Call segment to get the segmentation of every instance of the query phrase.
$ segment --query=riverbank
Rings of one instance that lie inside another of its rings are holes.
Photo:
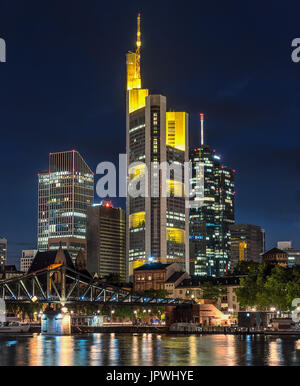
[[[277,331],[263,330],[259,331],[247,330],[232,330],[228,329],[214,330],[206,330],[194,332],[186,331],[170,331],[169,327],[145,326],[141,327],[133,326],[111,326],[102,327],[76,326],[72,326],[72,334],[113,334],[111,333],[120,334],[158,334],[181,335],[194,335],[198,336],[205,335],[236,335],[245,336],[250,335],[257,336],[255,335],[278,336],[300,336],[300,331]],[[31,326],[30,333],[41,333],[41,326]]]

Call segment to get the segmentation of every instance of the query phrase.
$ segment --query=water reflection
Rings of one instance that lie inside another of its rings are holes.
[[[263,365],[273,366],[284,365],[300,365],[300,340],[295,337],[284,337],[280,338],[259,336],[255,337],[245,336],[218,335],[214,336],[171,336],[151,334],[120,335],[116,334],[94,334],[83,336],[57,337],[49,337],[37,335],[31,336],[5,337],[0,335],[0,365],[47,366],[97,366],[102,365],[115,366],[119,365],[126,366],[154,366],[165,365],[178,366],[182,365],[199,366],[210,366]]]

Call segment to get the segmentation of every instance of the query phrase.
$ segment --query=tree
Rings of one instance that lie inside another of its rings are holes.
[[[200,285],[200,289],[202,290],[202,295],[203,299],[215,300],[216,301],[222,297],[223,296],[227,294],[227,290],[221,285],[216,285],[212,283],[214,282],[208,281]]]
[[[241,288],[237,289],[236,293],[239,302],[242,307],[257,307],[260,311],[265,311],[273,307],[283,312],[292,310],[292,300],[300,296],[300,271],[299,267],[291,268],[265,263],[251,267],[247,277],[240,280]]]

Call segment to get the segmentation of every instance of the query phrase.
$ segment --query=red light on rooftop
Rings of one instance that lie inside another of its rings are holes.
[[[109,203],[107,203],[105,204],[106,208],[110,208],[111,206],[111,204]]]

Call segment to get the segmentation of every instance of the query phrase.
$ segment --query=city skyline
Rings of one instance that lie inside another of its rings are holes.
[[[191,147],[199,145],[200,137],[199,112],[206,114],[206,141],[211,147],[223,152],[226,166],[237,168],[236,185],[236,222],[258,225],[266,230],[267,240],[267,249],[275,245],[278,240],[293,240],[296,247],[300,246],[297,239],[298,225],[296,219],[299,200],[296,169],[296,100],[298,93],[293,76],[298,67],[290,61],[290,43],[296,32],[281,33],[279,49],[267,38],[257,49],[266,48],[266,54],[260,52],[263,66],[260,70],[255,70],[260,63],[252,57],[249,65],[236,53],[232,62],[227,58],[218,59],[215,50],[225,51],[217,45],[217,36],[207,32],[203,26],[192,25],[200,30],[196,38],[190,39],[190,27],[184,22],[176,32],[171,23],[164,30],[168,35],[158,33],[154,28],[154,18],[163,19],[167,11],[164,5],[160,15],[155,15],[146,4],[141,10],[143,17],[143,41],[147,48],[143,47],[143,66],[144,82],[153,92],[160,91],[170,99],[170,105],[190,113]],[[0,79],[9,93],[1,98],[0,111],[3,126],[2,137],[5,148],[1,155],[2,175],[9,185],[0,191],[1,208],[5,221],[0,228],[0,235],[8,240],[8,261],[12,263],[20,258],[22,249],[36,248],[37,187],[36,176],[50,151],[57,152],[76,148],[94,171],[100,161],[111,160],[116,161],[117,154],[125,152],[124,97],[126,80],[125,61],[129,35],[134,48],[136,7],[122,15],[119,9],[115,14],[115,21],[109,26],[100,16],[98,21],[91,13],[97,8],[96,3],[85,13],[86,20],[92,23],[91,30],[80,35],[76,23],[81,7],[75,2],[74,19],[69,19],[68,25],[81,41],[78,48],[80,52],[78,64],[69,65],[67,57],[75,47],[70,35],[58,38],[65,27],[60,21],[49,47],[57,54],[59,65],[45,51],[41,39],[49,37],[45,30],[40,37],[33,35],[34,28],[28,30],[34,49],[25,54],[24,50],[28,45],[6,29],[5,20],[0,17],[4,38],[12,36],[8,53],[8,62],[0,68]],[[99,28],[115,28],[119,21],[127,31],[120,43],[115,35],[108,41],[99,34],[86,46],[88,39]],[[19,49],[23,50],[26,61],[16,77],[16,84],[9,87],[5,79],[16,74]],[[172,47],[190,48],[197,39],[197,48],[185,52],[184,61]],[[238,47],[241,52],[240,40],[232,35],[229,49],[232,54]],[[284,77],[286,84],[272,84],[285,68],[291,79]],[[190,70],[192,79],[184,78],[180,69],[185,64]],[[57,137],[53,135],[45,141],[42,129],[61,134]],[[24,100],[25,90],[31,83],[33,88],[29,100]],[[275,51],[279,57],[266,79],[266,74],[275,57]],[[177,18],[173,23],[178,22],[178,8],[176,2],[172,11]],[[125,200],[113,200],[115,205],[125,207]],[[39,70],[32,71],[29,65],[37,64],[43,65]],[[259,34],[260,18],[254,28],[251,32]],[[224,40],[234,31],[226,26]],[[207,24],[212,9],[206,5]],[[265,77],[263,86],[258,85],[260,76]],[[198,51],[205,53],[205,61],[201,60]],[[80,75],[83,68],[90,73],[86,76]],[[238,22],[235,26],[247,35]],[[279,18],[279,9],[271,11]],[[230,64],[236,65],[236,71],[230,69]],[[288,20],[281,14],[281,23]],[[255,54],[256,46],[248,48]],[[168,59],[167,63],[153,57]],[[69,69],[71,75],[62,79]],[[62,13],[67,12],[67,7],[62,6]],[[288,133],[282,137],[282,128]],[[108,132],[117,133],[113,138]],[[292,130],[282,127],[288,124]],[[270,195],[270,190],[279,194]],[[7,4],[7,15],[11,11]],[[278,95],[271,96],[277,89]],[[16,155],[10,155],[14,148]],[[197,60],[200,68],[194,65]],[[16,95],[17,85],[20,92]],[[288,189],[279,188],[288,185]],[[51,15],[46,18],[50,22]]]

